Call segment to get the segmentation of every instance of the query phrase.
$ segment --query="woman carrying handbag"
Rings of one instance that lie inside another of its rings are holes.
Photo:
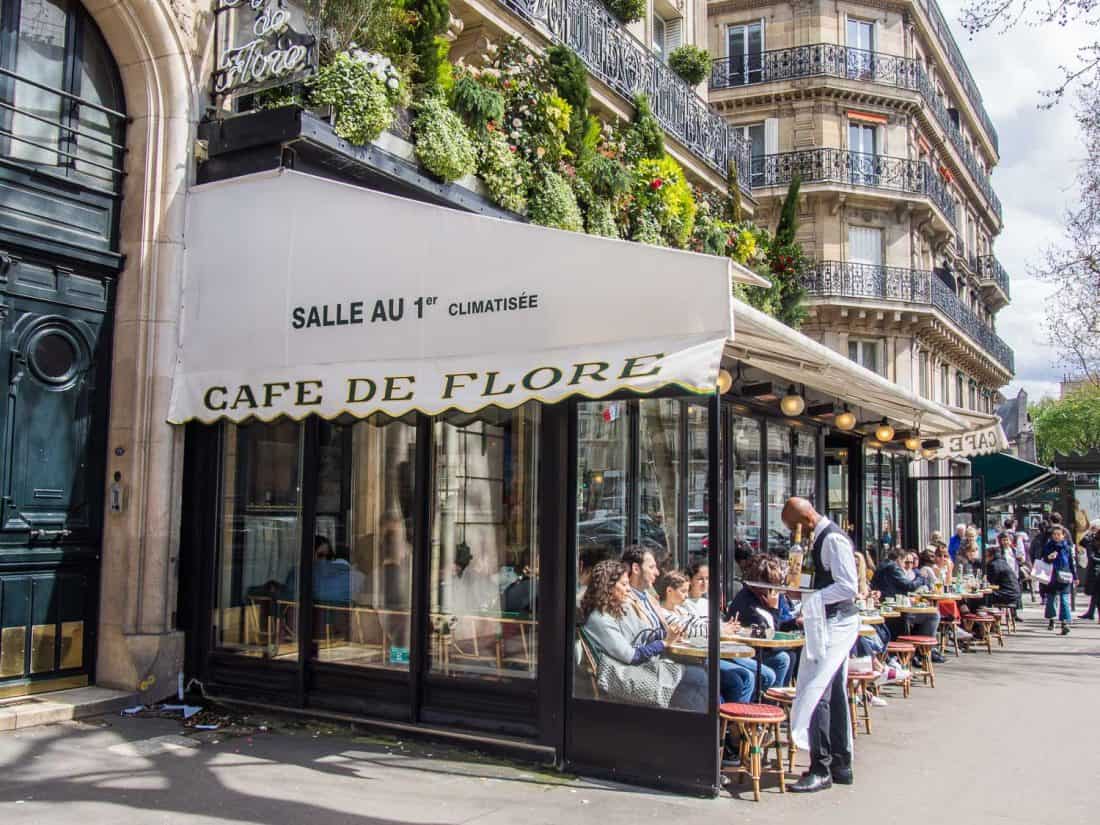
[[[1061,620],[1061,632],[1063,636],[1070,632],[1071,613],[1070,608],[1070,592],[1076,580],[1075,563],[1073,548],[1066,538],[1066,533],[1062,525],[1052,525],[1050,536],[1044,547],[1043,558],[1052,565],[1051,579],[1047,587],[1047,594],[1045,615],[1048,620],[1048,630],[1054,630],[1055,617]]]

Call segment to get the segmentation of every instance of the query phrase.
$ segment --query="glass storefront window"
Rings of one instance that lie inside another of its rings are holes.
[[[710,510],[709,491],[709,416],[706,406],[699,404],[687,404],[687,455],[688,467],[687,490],[687,527],[686,564],[692,564],[706,561],[709,547]]]
[[[865,469],[864,474],[865,494],[864,549],[877,564],[883,558],[878,552],[878,538],[880,534],[881,520],[880,480],[881,467],[880,463],[881,453],[877,450],[867,449],[865,453]]]
[[[767,549],[771,552],[783,554],[789,549],[790,540],[781,518],[782,508],[792,489],[791,468],[791,427],[775,422],[769,422],[767,432],[768,469],[767,494],[768,530]]]
[[[797,430],[796,435],[797,439],[794,455],[794,495],[805,498],[816,504],[816,493],[817,433],[811,430]]]
[[[682,478],[680,463],[680,401],[673,399],[643,399],[638,402],[640,435],[639,496],[637,543],[652,549],[660,570],[673,569],[682,565],[683,561],[681,549],[678,545],[679,531],[678,513]]]
[[[881,453],[882,462],[880,475],[881,481],[881,505],[880,524],[878,536],[879,558],[885,558],[890,549],[898,545],[898,500],[895,487],[895,466],[894,457],[887,453]]]
[[[760,549],[762,517],[761,476],[761,439],[760,424],[752,418],[733,417],[731,438],[732,444],[732,508],[734,517],[732,531],[732,547],[736,554],[747,555]]]
[[[295,660],[297,656],[298,567],[301,550],[301,480],[302,444],[301,425],[288,419],[271,423],[225,424],[224,437],[220,530],[215,607],[215,646],[249,656]]]
[[[533,679],[537,674],[536,599],[538,575],[537,528],[538,521],[537,492],[539,405],[532,402],[515,410],[484,410],[474,414],[457,413],[437,418],[434,423],[435,453],[433,459],[432,540],[430,578],[430,668],[435,673],[484,679],[520,678]]]
[[[705,649],[710,586],[705,565],[691,584],[689,565],[706,552],[708,531],[708,409],[669,399],[642,399],[636,402],[589,402],[578,404],[578,507],[576,516],[578,611],[575,644],[574,695],[579,698],[700,712],[706,710],[708,677],[705,667],[684,654],[670,655],[673,644]],[[631,531],[618,528],[631,522],[631,501],[638,507]],[[632,438],[631,415],[637,415],[636,438]],[[637,477],[631,477],[632,458],[637,458]]]
[[[624,401],[603,401],[579,404],[577,408],[577,457],[576,537],[578,557],[578,586],[582,591],[593,566],[601,560],[620,557],[626,541],[628,476],[630,465],[630,405]],[[576,597],[579,604],[581,591]]]
[[[413,480],[415,475],[416,423],[377,417],[350,425],[320,422],[312,577],[313,625],[313,659],[345,665],[405,670],[409,669],[409,641],[414,522]]]
[[[842,528],[848,530],[849,524],[849,466],[848,462],[849,452],[847,448],[837,448],[826,451],[825,461],[827,485],[827,500],[826,511],[829,519]]]

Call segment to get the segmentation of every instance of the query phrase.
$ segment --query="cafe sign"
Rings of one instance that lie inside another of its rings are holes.
[[[984,454],[996,453],[1008,449],[1009,445],[999,420],[980,428],[939,436],[942,445],[937,449],[937,458],[964,458]]]
[[[304,32],[307,27],[304,12],[282,0],[217,0],[214,10],[215,18],[216,68],[213,74],[213,94],[217,97],[244,92],[252,92],[298,80],[312,72],[316,65],[316,37]]]
[[[189,193],[186,268],[180,343],[169,414],[170,422],[349,416],[362,418],[380,412],[396,417],[415,411],[434,414],[450,409],[512,408],[532,400],[552,403],[571,397],[600,398],[622,390],[649,392],[668,386],[703,395],[713,395],[723,350],[732,330],[729,260],[472,215],[282,169],[196,187]]]

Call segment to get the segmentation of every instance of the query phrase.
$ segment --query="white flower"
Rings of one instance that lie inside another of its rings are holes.
[[[523,126],[523,120],[517,117],[513,119],[512,124],[517,129]]]

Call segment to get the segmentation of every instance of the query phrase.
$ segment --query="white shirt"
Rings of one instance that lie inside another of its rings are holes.
[[[858,576],[853,547],[849,538],[840,530],[832,532],[824,539],[820,554],[822,565],[833,577],[833,583],[820,591],[824,605],[854,600],[858,595]],[[821,516],[813,531],[811,547],[830,523],[828,518]]]

